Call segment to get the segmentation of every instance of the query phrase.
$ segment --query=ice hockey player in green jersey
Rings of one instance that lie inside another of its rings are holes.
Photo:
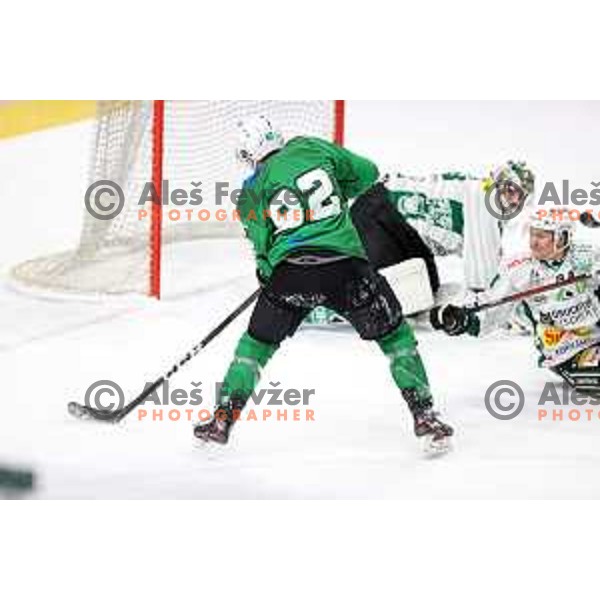
[[[195,426],[194,433],[198,439],[224,444],[228,441],[231,429],[258,383],[261,371],[285,339],[292,336],[308,314],[318,306],[325,306],[343,316],[356,330],[362,339],[375,341],[389,360],[391,373],[414,418],[416,436],[425,439],[427,449],[445,450],[453,429],[441,421],[434,411],[428,380],[413,331],[403,318],[401,307],[388,283],[369,263],[360,237],[350,218],[348,201],[372,190],[377,185],[378,169],[371,161],[324,140],[312,137],[295,137],[286,142],[267,117],[261,116],[239,124],[238,158],[250,165],[255,171],[245,183],[238,204],[241,219],[256,256],[257,274],[262,287],[247,330],[238,342],[233,359],[225,376],[213,420]]]

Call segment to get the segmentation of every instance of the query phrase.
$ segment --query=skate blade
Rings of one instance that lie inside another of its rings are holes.
[[[433,458],[441,456],[446,454],[452,450],[451,438],[448,436],[436,440],[433,435],[425,435],[422,440],[424,454],[428,457]]]
[[[193,453],[202,457],[202,461],[205,461],[210,464],[220,464],[224,461],[227,462],[230,457],[235,454],[232,449],[234,446],[231,440],[225,445],[209,440],[205,441],[204,439],[195,437],[192,443]]]
[[[223,445],[216,443],[208,438],[201,438],[193,435],[193,447],[201,449],[205,449],[214,447],[215,448],[222,447]]]

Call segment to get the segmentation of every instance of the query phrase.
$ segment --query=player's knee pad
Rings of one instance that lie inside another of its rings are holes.
[[[364,340],[377,340],[395,330],[402,321],[402,309],[399,302],[386,279],[377,273],[373,272],[366,276],[358,278],[352,281],[348,289],[343,292],[346,297],[344,309],[339,312],[348,320]]]
[[[225,376],[220,395],[222,399],[237,394],[246,399],[252,392],[258,383],[262,369],[277,350],[279,345],[262,342],[252,337],[249,333],[245,333],[240,340],[236,348],[234,357]]]
[[[380,347],[389,360],[391,372],[395,382],[400,389],[414,389],[423,395],[429,395],[429,384],[425,369],[417,348],[417,342],[411,327],[404,321],[396,330],[377,341]]]
[[[260,295],[257,303],[250,320],[248,331],[253,338],[262,340],[274,344],[278,344],[288,337],[292,337],[310,310],[298,308],[277,301],[273,294],[267,291],[263,291]]]

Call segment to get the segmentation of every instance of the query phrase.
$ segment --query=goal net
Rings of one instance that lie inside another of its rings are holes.
[[[314,135],[342,143],[344,101],[98,101],[88,186],[85,197],[79,200],[77,210],[85,211],[78,246],[72,250],[27,261],[12,269],[12,277],[21,284],[43,290],[90,294],[139,293],[159,297],[164,291],[165,249],[172,244],[201,240],[241,239],[243,233],[230,195],[249,174],[235,158],[236,124],[247,117],[264,114],[279,126],[287,139],[299,135]],[[194,261],[212,260],[199,252]]]

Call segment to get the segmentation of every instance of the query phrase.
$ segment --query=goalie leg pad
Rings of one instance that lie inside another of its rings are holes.
[[[380,271],[382,275],[386,278],[395,294],[398,298],[403,309],[404,315],[411,315],[431,308],[434,304],[434,299],[426,264],[424,260],[419,258],[414,258],[386,268]]]

